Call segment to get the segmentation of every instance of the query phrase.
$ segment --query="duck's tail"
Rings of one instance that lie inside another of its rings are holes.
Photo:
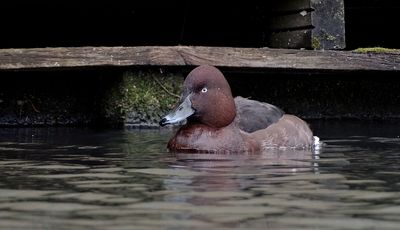
[[[324,143],[321,140],[320,142],[320,138],[316,136],[313,136],[313,147],[315,154],[319,154],[319,152],[322,147]]]

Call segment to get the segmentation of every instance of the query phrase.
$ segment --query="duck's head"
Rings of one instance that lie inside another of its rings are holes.
[[[201,123],[214,128],[219,128],[224,127],[232,123],[236,115],[236,110],[234,101],[230,87],[223,74],[215,67],[206,65],[202,65],[192,70],[185,79],[179,105],[170,113],[164,117],[160,122],[161,126],[178,123],[186,119],[190,122],[194,122]]]

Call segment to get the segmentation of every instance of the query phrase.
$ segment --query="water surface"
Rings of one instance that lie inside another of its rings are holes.
[[[246,156],[242,155],[220,156],[218,160],[194,159],[189,155],[174,155],[167,152],[165,146],[173,131],[167,130],[98,130],[67,128],[0,129],[0,229],[400,229],[400,127],[395,123],[339,122],[312,122],[312,128],[325,144],[319,151],[273,151],[258,155]]]

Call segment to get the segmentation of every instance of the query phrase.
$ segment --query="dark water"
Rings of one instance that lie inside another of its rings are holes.
[[[87,129],[64,128],[0,129],[0,229],[400,229],[400,126],[396,123],[334,122],[312,122],[312,128],[325,144],[319,151],[307,151],[271,152],[255,156],[229,156],[230,160],[194,160],[187,156],[174,156],[164,150],[171,133],[169,130],[143,131],[134,130],[118,131],[95,131]]]

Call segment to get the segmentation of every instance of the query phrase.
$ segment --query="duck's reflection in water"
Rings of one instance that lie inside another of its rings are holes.
[[[220,153],[175,153],[176,161],[176,166],[183,166],[195,169],[221,169],[238,168],[252,166],[255,171],[261,167],[265,170],[265,167],[269,167],[269,172],[274,173],[286,173],[304,171],[316,171],[319,165],[314,161],[320,158],[318,150],[304,149],[269,149],[260,153],[252,154],[235,153],[231,154]]]
[[[193,172],[193,174],[184,176],[178,175],[163,179],[164,188],[168,191],[181,191],[164,196],[164,202],[178,202],[187,204],[188,211],[182,218],[192,218],[202,220],[206,220],[211,223],[216,221],[213,214],[228,218],[236,218],[239,220],[245,219],[250,215],[255,218],[261,218],[268,214],[278,214],[284,212],[282,208],[266,206],[261,203],[257,204],[260,199],[277,199],[274,191],[282,187],[282,181],[276,179],[299,174],[314,175],[318,170],[318,164],[314,161],[318,157],[313,150],[273,150],[255,154],[246,155],[244,154],[209,154],[179,153],[175,154],[176,160],[173,165],[176,169]],[[237,205],[231,202],[239,201],[247,204],[244,205]],[[293,183],[291,189],[294,189],[295,185]],[[310,181],[305,183],[309,185]]]
[[[165,197],[167,201],[184,201],[196,205],[216,205],[221,201],[225,200],[236,199],[243,196],[247,198],[258,196],[252,192],[253,188],[263,187],[267,184],[274,187],[274,178],[284,176],[291,176],[299,173],[314,174],[318,172],[318,163],[314,162],[318,159],[318,154],[313,150],[283,150],[275,149],[257,154],[209,154],[179,153],[175,154],[176,160],[172,165],[174,168],[188,169],[192,172],[196,172],[191,177],[185,177],[184,181],[181,176],[165,178],[164,185],[167,190],[178,190],[187,192],[176,194],[171,194]]]

